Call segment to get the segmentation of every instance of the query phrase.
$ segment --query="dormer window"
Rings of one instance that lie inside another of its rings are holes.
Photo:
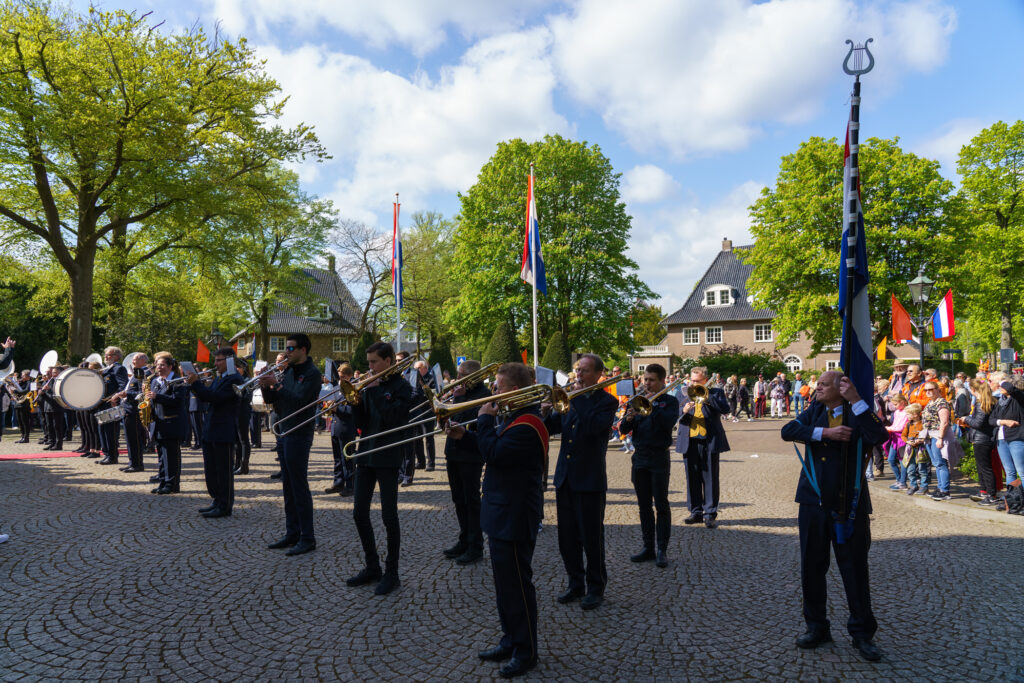
[[[327,320],[331,318],[331,314],[329,305],[325,303],[318,304],[312,304],[307,306],[307,317],[313,319]]]
[[[715,285],[705,290],[705,294],[704,307],[715,307],[728,306],[733,303],[732,288],[725,285]]]

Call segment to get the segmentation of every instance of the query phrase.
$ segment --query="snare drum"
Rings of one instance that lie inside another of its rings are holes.
[[[126,409],[124,405],[119,405],[114,407],[97,412],[95,415],[96,421],[101,425],[119,421],[126,415]]]
[[[98,372],[84,368],[69,368],[60,373],[53,382],[53,397],[63,408],[71,410],[89,410],[99,404],[103,397],[104,387],[102,376]]]

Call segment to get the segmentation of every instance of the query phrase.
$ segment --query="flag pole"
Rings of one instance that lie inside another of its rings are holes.
[[[537,287],[536,250],[534,247],[534,241],[538,239],[531,223],[528,227],[530,238],[530,252],[532,280],[532,312],[533,334],[533,364],[535,372],[539,364],[538,355],[537,303]],[[530,162],[530,196],[535,202],[534,191],[534,163]]]
[[[401,269],[401,264],[394,261],[398,257],[399,221],[399,193],[395,192],[394,215],[393,250],[393,268],[399,269],[393,275],[393,294],[395,299],[396,311],[396,321],[397,327],[395,352],[401,351],[401,304],[400,297]]]

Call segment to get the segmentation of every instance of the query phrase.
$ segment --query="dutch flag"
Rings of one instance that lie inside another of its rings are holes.
[[[531,164],[531,171],[528,182],[526,233],[524,243],[522,255],[521,278],[524,282],[534,285],[541,293],[546,294],[546,284],[544,264],[542,259],[538,217],[535,203],[533,170]],[[534,265],[537,270],[534,274]]]
[[[394,211],[392,268],[391,272],[393,293],[395,304],[398,309],[402,309],[402,249],[399,225],[399,215],[400,205],[397,201],[393,203]]]
[[[933,333],[936,341],[945,341],[951,339],[955,336],[955,325],[954,320],[952,291],[950,289],[940,302],[932,317]]]

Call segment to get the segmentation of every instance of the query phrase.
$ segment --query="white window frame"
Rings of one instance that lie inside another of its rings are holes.
[[[642,375],[645,371],[647,366],[646,364],[642,364],[642,365],[638,364],[636,372]]]
[[[830,371],[839,369],[839,360],[827,360],[825,363],[826,371]]]
[[[286,340],[286,336],[271,336],[269,340],[270,350],[272,352],[282,352],[285,350]]]
[[[802,370],[802,361],[800,357],[794,354],[789,354],[784,357],[783,362],[786,365],[789,372],[798,372]]]
[[[332,353],[343,353],[348,352],[348,337],[334,337],[332,340]]]
[[[706,307],[711,306],[717,306],[716,291],[718,290],[712,290],[710,289],[705,291],[705,299],[704,304]]]
[[[712,308],[732,306],[735,302],[731,292],[733,288],[727,285],[717,284],[719,285],[713,285],[705,289],[704,294],[703,307]]]
[[[705,327],[705,344],[723,344],[723,328],[720,326],[714,326],[712,327]],[[717,341],[711,339],[710,331],[717,331]]]
[[[766,324],[754,324],[754,342],[759,343],[774,342],[774,336],[771,323]],[[767,338],[759,338],[759,331],[762,337],[764,337],[764,328],[767,328]]]
[[[693,328],[683,328],[682,333],[683,345],[699,345],[700,341],[700,328],[695,327]],[[687,341],[687,333],[692,333],[694,337],[692,341]]]

